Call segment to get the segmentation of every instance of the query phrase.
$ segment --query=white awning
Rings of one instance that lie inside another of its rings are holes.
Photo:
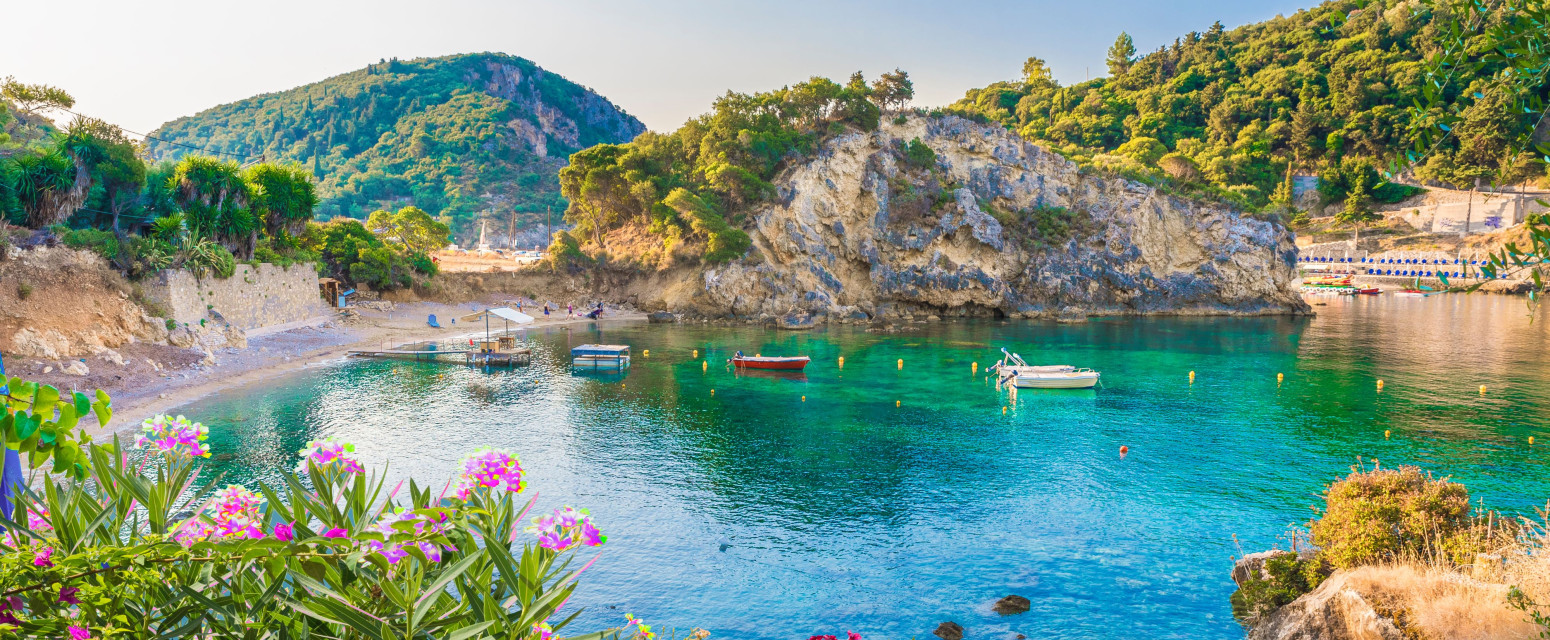
[[[485,311],[458,318],[464,322],[475,322],[484,320],[487,314],[516,324],[529,324],[534,322],[534,318],[524,313],[508,308],[501,307],[489,309]]]

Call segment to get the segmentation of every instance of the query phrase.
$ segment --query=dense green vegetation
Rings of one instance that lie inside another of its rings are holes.
[[[1289,173],[1379,174],[1417,140],[1411,106],[1422,100],[1428,74],[1426,60],[1444,49],[1454,9],[1406,0],[1337,0],[1291,15],[1226,31],[1219,23],[1202,33],[1191,33],[1150,54],[1134,57],[1130,38],[1123,34],[1109,53],[1110,76],[1067,87],[1055,82],[1041,59],[1029,58],[1022,79],[970,91],[948,111],[1004,124],[1026,138],[1043,143],[1078,161],[1222,196],[1256,208],[1290,203]],[[1421,115],[1433,115],[1457,108],[1461,113],[1450,136],[1411,168],[1416,179],[1461,188],[1474,187],[1476,180],[1511,183],[1544,178],[1544,167],[1512,159],[1508,129],[1537,120],[1538,113],[1522,113],[1489,79],[1506,65],[1499,62],[1461,70]],[[1404,193],[1380,180],[1359,185],[1367,191],[1353,199],[1357,214],[1369,199],[1397,199]],[[1330,202],[1349,198],[1349,182],[1320,192]],[[1507,9],[1489,8],[1487,21],[1501,21]]]
[[[318,216],[365,218],[372,210],[413,205],[450,223],[454,231],[478,233],[472,221],[488,209],[504,222],[514,210],[522,223],[542,222],[545,210],[562,211],[566,206],[554,177],[568,153],[597,144],[628,141],[645,128],[636,120],[586,89],[521,58],[487,53],[405,61],[390,60],[304,86],[223,105],[165,124],[152,134],[168,142],[151,141],[146,150],[157,159],[173,159],[198,149],[244,158],[296,163],[310,169],[318,179]]]
[[[914,96],[907,73],[895,70],[869,85],[858,71],[843,85],[822,77],[772,91],[750,94],[730,92],[715,101],[711,112],[691,120],[671,134],[645,133],[629,143],[600,145],[572,154],[569,165],[559,172],[562,194],[570,200],[564,219],[575,227],[570,234],[556,238],[553,254],[561,257],[608,253],[610,234],[645,235],[661,245],[663,255],[673,256],[681,242],[692,249],[687,256],[717,263],[744,255],[752,243],[741,227],[740,207],[773,194],[772,177],[792,159],[810,154],[824,137],[852,130],[876,130],[885,109],[900,109]]]

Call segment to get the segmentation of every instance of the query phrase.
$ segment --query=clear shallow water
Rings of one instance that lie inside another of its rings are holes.
[[[939,621],[956,620],[975,638],[1242,638],[1228,606],[1234,533],[1248,552],[1270,547],[1292,522],[1307,520],[1319,489],[1363,456],[1389,465],[1416,464],[1463,482],[1488,506],[1519,513],[1550,498],[1550,343],[1544,318],[1531,325],[1519,298],[1480,296],[1319,298],[1318,318],[1115,319],[1076,324],[983,322],[922,325],[918,332],[880,336],[849,328],[801,332],[637,325],[532,332],[533,366],[486,372],[454,365],[362,361],[321,368],[184,407],[186,414],[209,425],[217,465],[235,482],[273,481],[308,439],[332,434],[356,443],[366,462],[391,464],[391,475],[441,484],[468,450],[488,444],[519,452],[542,509],[567,504],[589,507],[611,538],[571,604],[587,608],[570,632],[617,625],[628,611],[662,626],[709,628],[715,637],[789,639],[854,630],[868,637],[927,637]],[[1102,370],[1103,390],[1019,392],[1015,404],[982,378],[1003,344],[1035,363],[1068,363]],[[568,346],[587,342],[629,343],[637,358],[626,376],[570,373]],[[737,350],[813,356],[804,379],[733,374],[722,363]],[[1032,599],[1032,613],[1002,619],[988,605],[1009,592]]]

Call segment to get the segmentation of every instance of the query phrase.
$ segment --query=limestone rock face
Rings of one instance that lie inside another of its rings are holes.
[[[820,318],[897,316],[906,314],[1048,316],[1068,312],[1082,315],[1306,313],[1309,308],[1292,288],[1296,252],[1292,234],[1282,226],[1242,215],[1223,205],[1190,202],[1126,179],[1084,174],[1071,162],[996,126],[980,125],[959,117],[908,117],[902,125],[887,119],[877,132],[845,134],[827,141],[810,159],[783,172],[774,182],[778,197],[752,209],[754,257],[704,269],[701,286],[687,299],[663,299],[664,305],[712,316],[760,317],[814,316]],[[1059,207],[1076,216],[1070,233],[1034,231],[1029,221]],[[935,152],[935,166],[910,166],[899,149],[916,137]]]
[[[1248,636],[1249,640],[1406,640],[1407,636],[1387,617],[1379,614],[1357,590],[1348,587],[1342,575],[1337,574],[1324,582],[1320,587],[1275,611],[1252,629]]]

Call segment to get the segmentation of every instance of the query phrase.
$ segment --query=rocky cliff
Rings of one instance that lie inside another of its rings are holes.
[[[1306,312],[1308,307],[1293,290],[1295,250],[1292,234],[1282,226],[1245,216],[1222,205],[1194,203],[1126,179],[1083,173],[1072,163],[997,126],[981,125],[959,117],[915,117],[887,121],[874,133],[851,132],[827,140],[815,154],[776,177],[777,198],[752,208],[750,231],[756,247],[747,259],[703,270],[694,286],[662,287],[642,297],[642,304],[712,316],[779,317],[798,324],[814,319],[860,319],[910,314],[1036,316],[1143,314],[1265,314]]]

